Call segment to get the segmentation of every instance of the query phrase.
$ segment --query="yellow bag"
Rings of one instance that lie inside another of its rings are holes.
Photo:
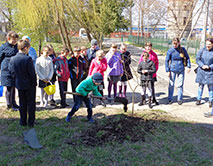
[[[48,95],[53,95],[54,94],[56,90],[56,86],[55,85],[50,83],[52,85],[49,85],[42,89],[44,89],[44,90],[47,94]]]

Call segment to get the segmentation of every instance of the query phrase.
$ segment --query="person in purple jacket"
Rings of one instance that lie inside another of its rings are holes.
[[[108,85],[108,99],[110,103],[111,101],[111,94],[112,84],[114,87],[114,98],[116,97],[117,93],[117,82],[120,81],[121,77],[123,74],[123,68],[121,56],[119,52],[117,50],[117,46],[116,44],[112,44],[112,45],[109,52],[106,55],[107,62],[108,66],[108,70],[107,71],[109,84]]]

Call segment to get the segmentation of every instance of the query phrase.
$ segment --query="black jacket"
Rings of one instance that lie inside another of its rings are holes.
[[[153,80],[153,75],[156,71],[155,65],[153,61],[149,60],[145,61],[147,62],[142,61],[138,66],[137,72],[141,74],[141,81],[149,81]],[[143,74],[142,71],[143,70],[148,70],[148,73]]]
[[[18,45],[12,45],[7,42],[1,46],[0,49],[0,58],[1,74],[1,85],[5,86],[9,86],[14,87],[15,85],[15,81],[10,72],[8,66],[9,68],[9,65],[11,57],[15,56],[18,51],[17,46]]]
[[[27,55],[23,53],[17,53],[17,55],[11,58],[10,62],[9,69],[10,70],[12,75],[15,79],[15,85],[17,89],[22,90],[26,90],[36,86],[37,84],[37,80],[35,70],[33,63],[32,58]]]
[[[83,74],[86,66],[85,67],[85,62],[84,58],[83,58],[80,56],[77,58],[73,56],[73,57],[68,60],[69,69],[70,73],[70,78],[73,79],[81,79],[83,78]]]

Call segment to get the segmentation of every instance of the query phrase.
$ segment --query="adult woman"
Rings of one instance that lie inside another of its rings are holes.
[[[199,83],[198,89],[198,93],[196,105],[200,105],[204,86],[205,84],[208,86],[209,96],[209,107],[212,107],[213,105],[213,38],[206,40],[206,47],[202,48],[198,53],[196,57],[196,63],[197,63],[199,67],[198,66],[197,72],[196,83]]]
[[[190,71],[191,65],[189,56],[185,48],[180,46],[180,42],[179,38],[173,38],[172,43],[173,43],[173,47],[168,50],[165,62],[166,73],[167,71],[169,79],[168,98],[168,103],[171,104],[172,104],[174,89],[175,79],[177,76],[178,98],[178,103],[180,106],[183,102],[183,88],[185,72],[185,65],[188,69],[188,74]]]

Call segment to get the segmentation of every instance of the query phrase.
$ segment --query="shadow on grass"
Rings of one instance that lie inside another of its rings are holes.
[[[201,126],[201,124],[195,124],[189,123],[169,117],[161,111],[146,111],[142,114],[135,114],[134,118],[127,114],[117,114],[108,116],[103,112],[99,112],[94,115],[95,123],[91,124],[87,122],[86,116],[80,115],[75,116],[71,119],[71,123],[65,123],[65,115],[61,115],[60,111],[48,111],[43,116],[41,111],[37,116],[35,128],[39,141],[44,147],[39,150],[31,150],[23,141],[22,132],[29,129],[28,127],[19,127],[19,116],[17,113],[11,114],[7,113],[9,118],[0,118],[0,161],[1,165],[90,165],[191,165],[196,166],[204,165],[208,166],[213,164],[213,156],[212,152],[213,144],[213,132],[211,129]],[[213,125],[208,125],[212,127]]]

